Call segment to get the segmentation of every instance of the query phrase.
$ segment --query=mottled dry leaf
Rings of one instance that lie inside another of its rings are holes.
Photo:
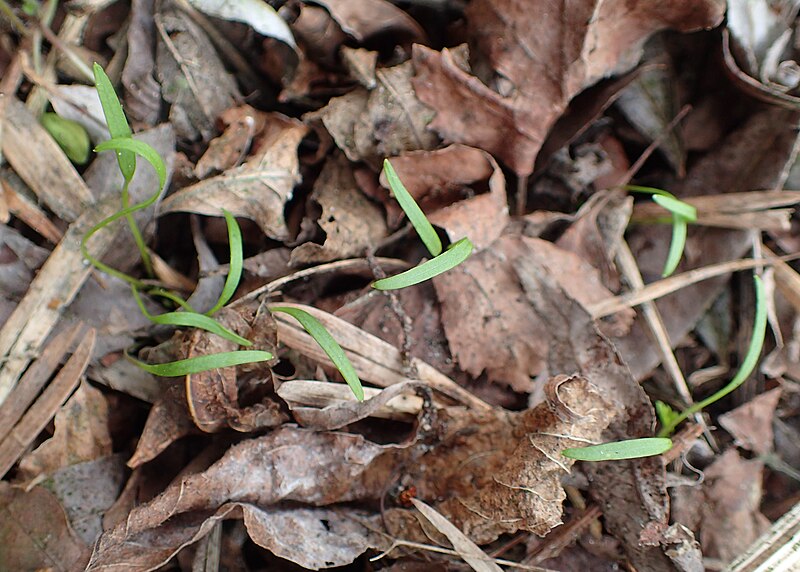
[[[246,407],[239,406],[239,398],[244,389],[237,380],[237,367],[225,367],[188,375],[185,379],[187,402],[191,416],[198,428],[205,432],[216,432],[229,427],[239,431],[247,432],[280,425],[287,418],[274,401],[267,399]],[[253,342],[251,349],[267,351],[276,356],[277,336],[276,327],[271,314],[256,303],[220,310],[214,318],[224,326]],[[187,358],[195,357],[236,350],[235,343],[202,330],[193,330],[187,342]],[[269,362],[239,366],[240,371],[248,370],[259,372],[259,378],[269,377],[269,366],[277,362],[275,358]]]
[[[75,464],[94,460],[111,454],[112,450],[111,436],[108,427],[108,407],[104,394],[84,380],[75,392],[55,415],[55,430],[53,436],[21,459],[19,467],[20,475],[24,480],[32,480],[42,475],[52,473],[59,469]]]
[[[477,378],[484,370],[490,380],[507,384],[520,392],[531,392],[534,388],[532,379],[544,371],[551,325],[547,326],[524,294],[515,271],[519,265],[540,267],[549,271],[558,285],[572,298],[588,304],[610,295],[601,283],[597,271],[583,260],[547,241],[523,236],[503,235],[489,247],[448,272],[435,278],[434,283],[442,308],[442,320],[452,354],[461,368]],[[609,327],[618,327],[613,321]],[[624,316],[617,321],[625,322]]]
[[[325,242],[321,245],[311,242],[307,242],[293,249],[290,264],[295,265],[323,262],[363,255],[366,249],[377,244],[387,233],[387,228],[379,208],[368,200],[358,189],[350,164],[341,154],[328,160],[315,184],[311,199],[321,207],[321,214],[317,222],[325,234]]]
[[[776,408],[781,395],[781,388],[777,388],[759,395],[746,403],[729,412],[719,416],[719,424],[736,439],[736,444],[759,455],[765,455],[773,450],[773,430],[772,426]]]
[[[88,547],[92,546],[100,536],[103,530],[103,515],[116,501],[122,488],[126,473],[124,460],[121,455],[112,455],[95,460],[72,465],[58,471],[53,475],[51,488],[61,502],[72,527]]]
[[[121,79],[125,90],[124,102],[126,115],[132,123],[154,126],[159,120],[161,105],[161,85],[154,79],[156,32],[153,15],[155,0],[132,0],[131,4],[130,21],[127,32],[128,48]]]
[[[0,544],[3,548],[2,553],[2,566],[8,570],[40,570],[45,569],[60,572],[73,572],[84,567],[89,557],[88,547],[75,534],[70,528],[63,509],[54,495],[45,489],[37,486],[26,493],[12,487],[3,481],[0,485]]]
[[[13,228],[3,224],[0,228],[0,289],[4,296],[18,298],[25,294],[35,273],[44,262],[49,254],[49,251],[36,245]]]
[[[704,471],[705,477],[703,488],[705,499],[701,509],[702,519],[699,537],[704,555],[717,558],[727,562],[741,554],[743,548],[751,544],[763,532],[769,527],[769,521],[759,511],[762,493],[762,476],[764,465],[760,460],[745,460],[733,449],[729,449],[708,468]]]
[[[551,374],[579,372],[595,385],[612,406],[608,414],[616,412],[619,416],[604,434],[605,441],[651,436],[655,419],[653,408],[642,388],[635,380],[611,343],[599,333],[586,311],[562,290],[551,270],[531,264],[520,264],[515,269],[529,301],[535,308],[548,332],[547,368]],[[636,460],[607,463],[588,463],[583,466],[590,480],[590,492],[603,508],[606,528],[620,540],[633,565],[639,569],[662,572],[674,572],[673,553],[663,534],[667,530],[668,506],[663,462],[658,456]],[[700,567],[699,554],[694,554],[695,565]],[[650,534],[646,542],[642,536],[647,530]]]
[[[199,137],[207,141],[215,134],[215,122],[222,113],[242,99],[234,79],[226,70],[213,45],[203,30],[184,13],[169,2],[164,4],[161,12],[154,17],[157,32],[156,71],[161,87],[162,97],[171,104],[169,118],[180,138],[194,140]]]
[[[725,2],[714,0],[673,2],[668,5],[656,5],[646,1],[622,2],[601,2],[590,0],[559,6],[531,5],[523,0],[481,0],[468,5],[465,14],[473,48],[487,59],[485,65],[495,73],[499,91],[495,91],[456,64],[450,51],[437,52],[418,46],[414,48],[415,88],[421,100],[436,110],[437,115],[431,126],[447,141],[469,144],[490,152],[520,175],[530,175],[537,154],[547,133],[575,95],[602,78],[628,70],[636,64],[645,41],[655,32],[668,28],[689,31],[713,27],[722,20]]]
[[[449,349],[442,329],[439,306],[436,302],[432,284],[427,283],[411,288],[397,290],[396,296],[401,308],[409,318],[407,322],[393,310],[391,299],[386,292],[371,291],[336,310],[335,315],[399,348],[409,347],[411,355],[431,365],[446,375],[450,375],[453,369],[453,364]]]
[[[280,240],[289,239],[289,233],[284,217],[284,205],[291,199],[294,187],[300,180],[297,148],[307,131],[306,127],[296,120],[274,113],[267,116],[264,133],[256,138],[252,155],[242,166],[183,189],[168,198],[162,205],[161,213],[184,211],[213,216],[221,216],[223,208],[238,216],[254,220],[268,237]]]
[[[369,91],[359,88],[344,96],[332,99],[326,107],[305,116],[309,121],[319,117],[340,148],[352,162],[364,161],[378,171],[384,158],[399,155],[403,152],[423,149],[430,150],[438,145],[438,137],[426,128],[434,113],[417,98],[411,85],[412,67],[410,61],[394,67],[377,69],[375,76],[375,88]]]
[[[383,34],[391,34],[394,41],[422,41],[425,36],[423,29],[414,19],[405,12],[391,3],[385,0],[314,0],[314,4],[323,5],[341,27],[343,31],[362,43]]]
[[[263,132],[267,115],[254,109],[248,105],[244,105],[226,110],[219,119],[227,126],[220,136],[210,141],[208,148],[197,162],[194,171],[198,179],[204,179],[210,175],[224,172],[231,168],[237,167],[245,157],[251,143],[256,135]]]

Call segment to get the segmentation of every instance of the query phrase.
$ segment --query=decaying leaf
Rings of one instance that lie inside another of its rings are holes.
[[[293,47],[295,46],[294,39],[288,26],[272,6],[266,3],[255,0],[240,0],[236,2],[231,2],[227,0],[188,0],[194,7],[208,14],[222,19],[243,22],[247,24],[260,34],[280,40]]]
[[[773,450],[773,430],[772,426],[777,405],[782,393],[780,387],[757,396],[748,402],[727,413],[720,416],[719,421],[721,426],[735,437],[737,445],[754,452],[759,455],[765,455]]]
[[[171,1],[165,1],[155,19],[158,40],[156,54],[157,77],[161,85],[162,97],[171,104],[170,119],[180,137],[189,140],[200,138],[207,141],[215,134],[215,121],[224,111],[240,101],[241,96],[234,80],[226,70],[213,45],[203,30],[181,11],[173,6]]]
[[[320,206],[322,212],[317,222],[326,235],[323,245],[307,242],[293,249],[290,264],[297,265],[322,262],[363,255],[366,249],[377,244],[388,233],[382,212],[359,191],[350,165],[342,155],[329,159],[315,184],[311,199]]]
[[[267,236],[277,239],[286,239],[290,236],[284,219],[284,205],[291,199],[294,187],[300,180],[297,148],[307,131],[306,127],[298,121],[274,113],[267,116],[264,132],[256,136],[255,149],[248,160],[242,166],[183,189],[166,199],[161,208],[162,213],[185,211],[212,216],[221,216],[223,207],[236,216],[253,219]]]
[[[462,68],[448,49],[438,52],[415,45],[413,59],[416,72],[414,83],[417,96],[438,113],[430,126],[447,141],[465,143],[488,151],[521,175],[530,175],[537,154],[547,133],[574,96],[603,77],[628,70],[638,62],[643,44],[655,32],[667,28],[689,31],[713,27],[721,21],[725,5],[718,0],[672,2],[667,9],[645,1],[629,2],[625,5],[589,0],[561,7],[544,6],[532,7],[522,0],[495,1],[483,0],[470,3],[465,13],[473,46],[486,58],[496,90]]]
[[[424,38],[425,34],[421,26],[407,13],[386,0],[314,0],[314,3],[324,6],[344,31],[362,43],[383,34],[393,33],[395,41],[420,41]]]

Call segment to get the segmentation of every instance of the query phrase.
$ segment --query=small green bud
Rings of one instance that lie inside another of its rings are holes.
[[[66,119],[52,112],[48,112],[43,114],[40,120],[42,125],[59,145],[70,160],[74,163],[81,165],[85,164],[88,160],[90,151],[90,140],[87,132],[82,125],[72,120]]]

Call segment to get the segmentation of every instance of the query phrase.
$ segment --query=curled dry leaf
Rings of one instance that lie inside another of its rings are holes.
[[[161,109],[161,86],[154,78],[155,61],[156,31],[154,19],[154,0],[132,0],[129,25],[127,32],[128,50],[122,74],[122,83],[125,88],[124,102],[126,115],[133,124],[143,124],[151,127],[158,123]]]
[[[268,398],[244,408],[239,405],[240,394],[247,389],[256,390],[237,381],[237,367],[225,367],[188,375],[185,379],[187,402],[191,416],[198,428],[205,432],[215,432],[228,427],[240,431],[247,432],[268,427],[275,427],[287,420],[277,404]],[[275,323],[270,313],[259,307],[258,302],[221,310],[215,315],[215,319],[229,329],[253,342],[251,349],[264,350],[276,355],[277,340]],[[198,329],[191,333],[187,342],[187,358],[236,350],[235,344],[220,337]],[[272,361],[248,366],[260,373],[259,377],[270,377],[268,366],[278,362],[275,357]],[[247,366],[240,366],[238,371],[243,371]]]
[[[478,53],[487,55],[485,65],[494,72],[498,89],[494,90],[458,65],[450,50],[435,51],[415,45],[413,59],[417,73],[414,83],[418,97],[438,112],[431,126],[447,141],[469,144],[490,152],[522,176],[532,173],[535,158],[548,132],[574,96],[603,77],[626,71],[636,64],[645,41],[655,32],[668,28],[690,31],[716,26],[724,15],[724,3],[717,0],[671,2],[668,7],[644,1],[628,2],[621,11],[619,4],[587,0],[557,8],[541,5],[532,7],[522,0],[482,0],[470,3],[465,12],[471,43]]]
[[[227,109],[219,118],[226,127],[222,134],[210,142],[207,150],[197,162],[194,170],[197,178],[202,180],[212,174],[221,173],[238,166],[245,157],[256,134],[263,133],[267,115],[247,105]]]
[[[170,2],[163,4],[161,12],[155,15],[155,25],[157,33],[156,71],[161,87],[162,97],[171,104],[169,118],[180,138],[191,140],[201,138],[207,142],[215,133],[215,122],[222,113],[242,99],[235,81],[225,68],[210,40],[202,29]]]
[[[489,247],[450,271],[433,279],[441,303],[442,320],[452,354],[461,368],[476,377],[485,371],[491,381],[507,384],[519,392],[534,391],[533,378],[545,371],[550,328],[524,295],[515,268],[546,268],[551,277],[568,296],[585,304],[602,299],[610,294],[602,285],[597,271],[578,257],[547,241],[510,234],[502,236]],[[606,326],[613,329],[625,327],[632,317],[632,312],[626,312]]]
[[[238,217],[248,218],[255,221],[266,235],[277,240],[289,239],[289,232],[284,219],[284,205],[291,199],[294,187],[300,180],[297,148],[307,131],[306,127],[299,122],[276,113],[266,114],[264,131],[255,138],[253,152],[244,165],[180,190],[163,202],[161,212],[192,212],[212,216],[220,216],[223,208]]]
[[[348,158],[354,162],[365,161],[377,172],[384,158],[398,155],[405,151],[436,148],[439,138],[426,128],[434,113],[417,98],[410,82],[413,72],[411,61],[400,65],[375,71],[375,88],[371,90],[357,89],[343,96],[331,99],[327,106],[316,112],[307,114],[305,118],[312,121],[318,118]]]
[[[720,416],[719,423],[723,428],[734,436],[737,445],[754,452],[758,455],[766,455],[773,450],[773,422],[777,405],[782,392],[780,387],[759,395],[731,411]]]
[[[350,163],[340,154],[327,161],[315,184],[311,199],[319,205],[322,211],[317,223],[325,233],[325,242],[321,245],[311,242],[307,242],[293,249],[290,264],[295,265],[323,262],[363,255],[366,249],[380,242],[387,235],[387,228],[383,216],[378,207],[371,203],[358,189]]]
[[[325,7],[343,30],[361,43],[368,41],[385,34],[391,34],[394,41],[400,40],[410,42],[420,42],[424,40],[425,34],[421,26],[407,13],[386,0],[314,0],[314,4],[318,4]]]

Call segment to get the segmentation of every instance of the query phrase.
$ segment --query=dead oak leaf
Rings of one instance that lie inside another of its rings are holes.
[[[244,165],[181,190],[164,201],[160,213],[179,212],[191,212],[212,216],[220,216],[224,208],[236,216],[247,218],[255,221],[266,235],[277,240],[289,239],[289,232],[284,219],[284,206],[292,197],[294,187],[300,180],[297,148],[308,130],[302,123],[279,114],[273,113],[268,115],[263,133],[256,137],[253,153]]]
[[[467,31],[476,54],[485,54],[485,62],[480,62],[482,69],[490,69],[495,76],[487,79],[498,89],[493,89],[457,64],[449,50],[438,52],[419,46],[414,47],[413,60],[417,73],[414,83],[418,98],[438,112],[432,127],[448,141],[469,144],[491,152],[521,176],[530,175],[537,154],[548,132],[573,97],[602,78],[626,71],[638,62],[643,44],[654,33],[667,28],[689,31],[713,27],[722,20],[725,4],[719,0],[683,1],[659,4],[641,0],[604,2],[588,0],[558,6],[541,4],[533,6],[523,0],[481,0],[470,3],[465,12]]]
[[[472,256],[465,262],[450,271],[435,278],[434,283],[442,308],[442,321],[452,354],[461,368],[475,377],[485,371],[491,381],[505,383],[520,392],[531,392],[534,388],[532,379],[546,370],[550,331],[555,325],[547,326],[526,296],[515,271],[517,267],[536,267],[548,269],[552,278],[569,297],[585,304],[611,295],[601,284],[597,270],[575,255],[547,241],[511,234],[502,236],[488,248]]]

